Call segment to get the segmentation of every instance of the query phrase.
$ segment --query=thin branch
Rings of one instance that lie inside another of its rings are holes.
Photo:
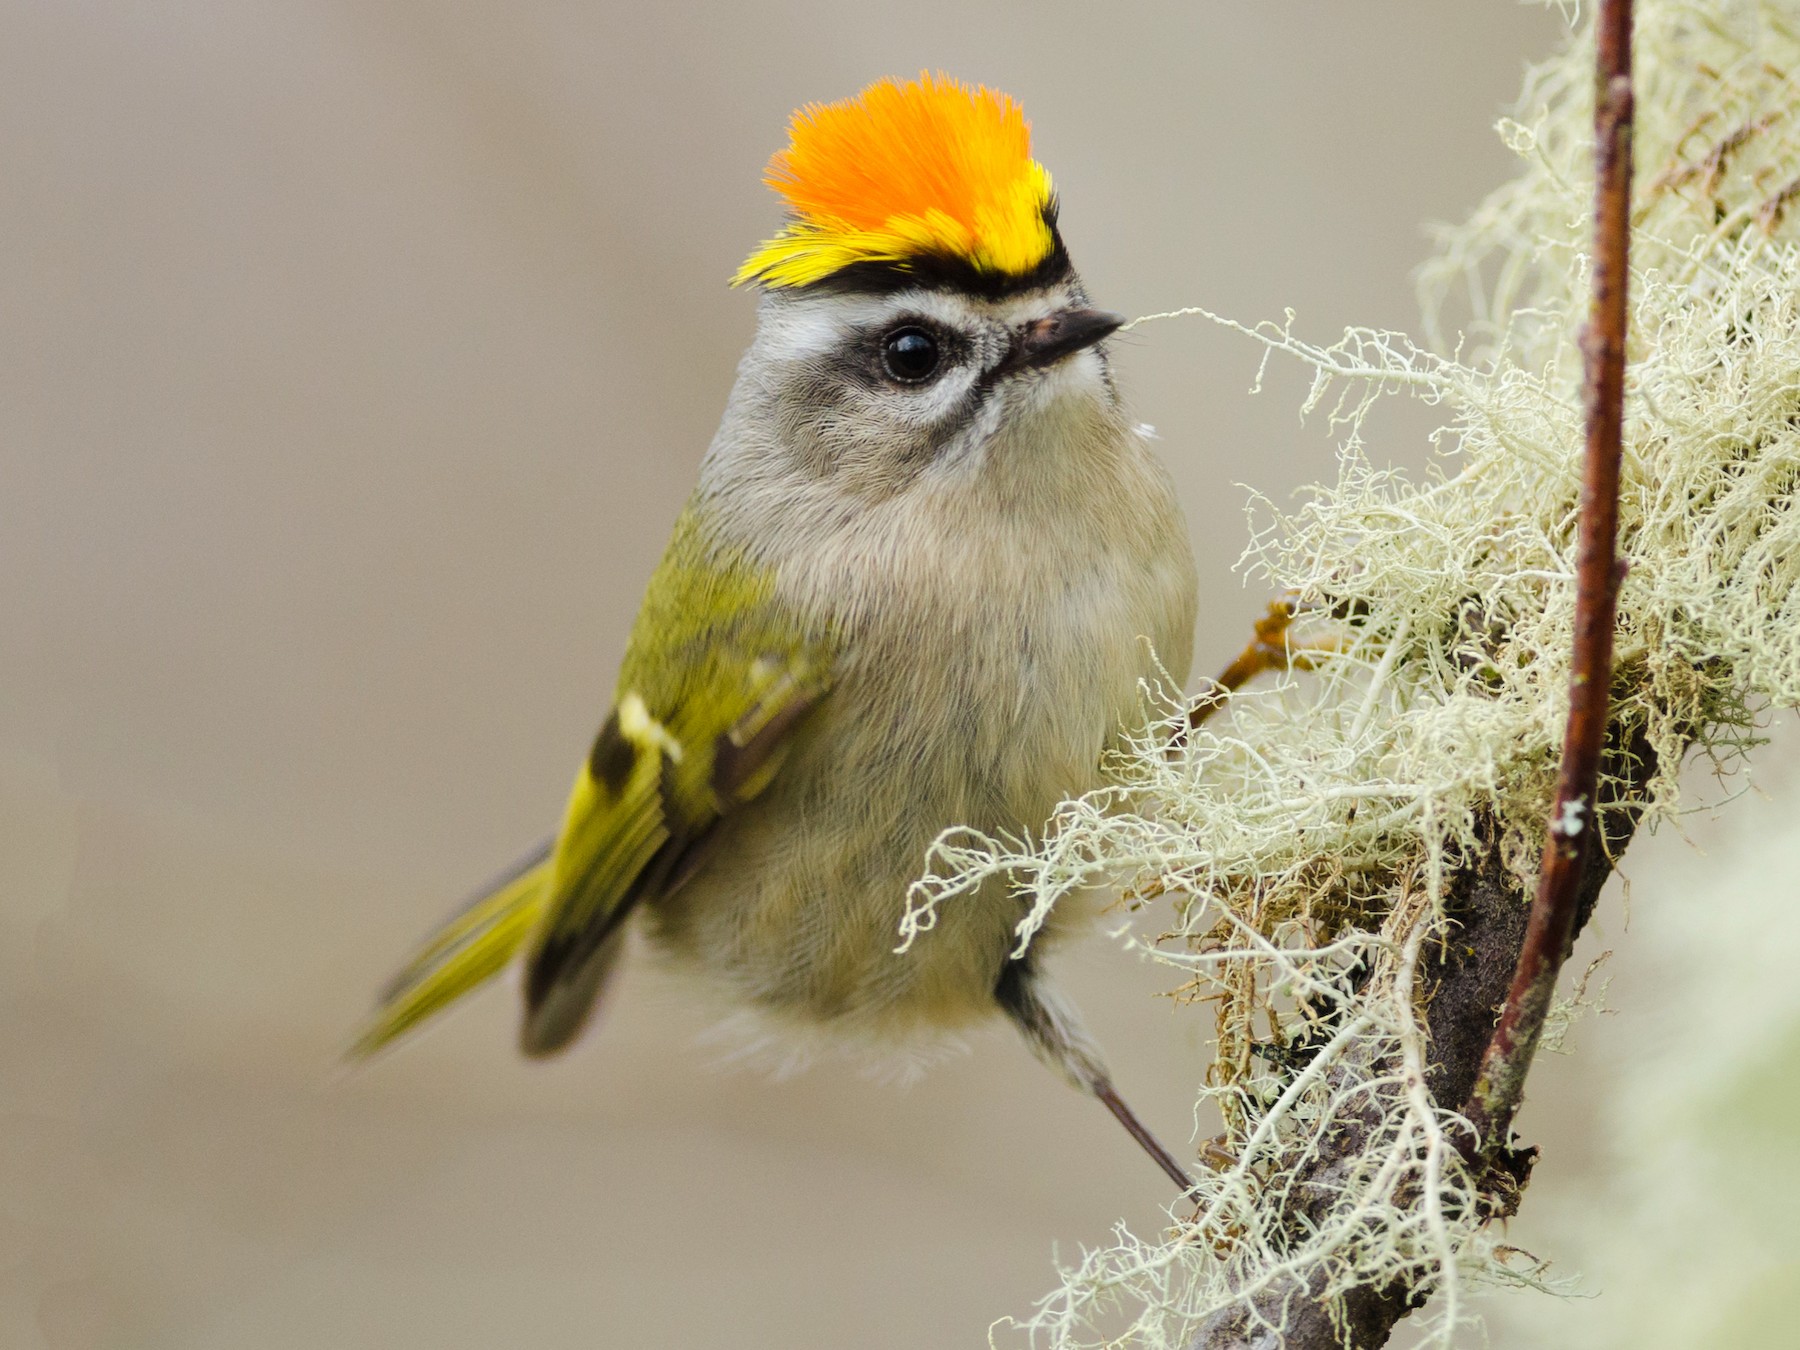
[[[1463,1100],[1473,1089],[1494,1024],[1493,1009],[1499,1005],[1523,945],[1528,918],[1517,883],[1501,852],[1501,824],[1489,818],[1481,829],[1489,843],[1468,865],[1447,878],[1444,893],[1447,941],[1426,943],[1415,984],[1433,993],[1425,1010],[1426,1085],[1436,1102]],[[1210,1318],[1190,1343],[1190,1350],[1366,1350],[1385,1345],[1397,1323],[1422,1302],[1426,1292],[1400,1284],[1366,1284],[1332,1293],[1329,1270],[1288,1273]],[[1636,831],[1659,760],[1643,733],[1616,727],[1606,753],[1595,828],[1605,846],[1590,850],[1579,873],[1575,922],[1579,930]],[[1299,1237],[1325,1220],[1349,1173],[1359,1165],[1382,1118],[1382,1108],[1371,1100],[1360,1112],[1344,1112],[1328,1146],[1287,1163],[1285,1228]],[[1502,1150],[1482,1178],[1485,1202],[1496,1217],[1512,1214],[1531,1169],[1531,1153]],[[1351,1075],[1358,1066],[1341,1064],[1330,1072]]]
[[[1506,1145],[1559,973],[1573,941],[1580,883],[1595,835],[1596,784],[1607,730],[1619,573],[1616,544],[1622,442],[1633,95],[1631,76],[1632,0],[1602,0],[1597,19],[1595,238],[1590,315],[1583,334],[1586,447],[1580,512],[1574,647],[1570,680],[1570,706],[1558,784],[1544,848],[1538,886],[1517,968],[1465,1113],[1475,1128],[1471,1155],[1487,1160]]]
[[[1228,703],[1230,696],[1262,674],[1281,671],[1313,669],[1316,659],[1336,649],[1332,641],[1308,645],[1295,645],[1290,629],[1303,610],[1298,596],[1288,595],[1270,602],[1264,615],[1254,622],[1252,638],[1243,649],[1190,705],[1187,721],[1187,729],[1199,727]],[[1176,735],[1171,748],[1178,751],[1185,743],[1185,730]]]
[[[1453,937],[1428,952],[1416,983],[1434,991],[1425,1010],[1430,1060],[1423,1077],[1435,1101],[1469,1101],[1464,1112],[1476,1129],[1467,1157],[1481,1166],[1483,1200],[1496,1217],[1512,1213],[1534,1155],[1506,1147],[1522,1089],[1567,952],[1637,824],[1657,759],[1643,735],[1608,719],[1618,580],[1616,551],[1626,325],[1626,274],[1632,114],[1630,0],[1602,0],[1597,25],[1596,214],[1592,303],[1583,342],[1587,442],[1580,513],[1571,708],[1537,894],[1528,916],[1521,915],[1516,886],[1501,854],[1499,822],[1487,821],[1488,847],[1445,883],[1444,906]],[[1208,1319],[1191,1350],[1371,1350],[1386,1343],[1396,1323],[1432,1292],[1403,1282],[1333,1290],[1329,1271],[1287,1273]],[[1284,1226],[1299,1233],[1318,1223],[1380,1122],[1372,1105],[1364,1118],[1344,1117],[1328,1149],[1294,1160]],[[1278,665],[1286,632],[1260,630],[1239,663],[1252,673]],[[1195,705],[1196,726],[1222,697]]]
[[[1244,648],[1194,701],[1188,713],[1188,726],[1197,728],[1224,706],[1232,694],[1261,674],[1287,668],[1291,657],[1287,636],[1294,614],[1294,605],[1288,598],[1271,601],[1265,615],[1255,622],[1251,639]]]

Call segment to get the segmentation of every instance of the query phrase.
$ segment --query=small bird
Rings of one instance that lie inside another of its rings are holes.
[[[446,925],[390,984],[351,1054],[368,1055],[523,956],[523,1052],[542,1057],[567,1047],[590,1016],[635,919],[654,950],[711,985],[777,1035],[892,1051],[941,1038],[1004,1012],[1043,1060],[1107,1105],[1184,1193],[1193,1183],[1118,1097],[1093,1039],[1044,974],[1042,953],[1088,917],[1079,905],[1060,907],[1021,955],[1014,950],[1026,903],[1001,878],[946,906],[906,953],[896,952],[898,923],[934,838],[955,825],[1014,836],[1040,829],[1060,802],[1100,785],[1103,753],[1141,714],[1141,680],[1187,677],[1197,595],[1193,559],[1170,481],[1121,403],[1104,346],[1123,321],[1091,306],[1059,234],[1057,201],[1019,104],[999,92],[924,73],[915,81],[879,80],[851,100],[799,109],[765,179],[787,202],[788,221],[739,268],[733,283],[759,289],[758,325],[698,479],[635,619],[611,708],[577,776],[558,834]]]

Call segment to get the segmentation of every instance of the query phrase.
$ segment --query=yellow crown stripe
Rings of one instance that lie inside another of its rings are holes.
[[[1050,176],[1029,154],[1029,126],[1017,104],[1006,95],[926,74],[911,83],[881,81],[843,103],[809,106],[793,116],[789,146],[771,160],[767,179],[787,200],[794,217],[749,257],[734,277],[734,285],[755,282],[771,287],[804,286],[857,263],[890,263],[901,267],[924,257],[954,258],[984,273],[1027,275],[1049,256],[1056,245],[1048,214],[1053,197]]]

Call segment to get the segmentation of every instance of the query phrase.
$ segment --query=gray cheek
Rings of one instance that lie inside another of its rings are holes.
[[[895,390],[824,363],[790,366],[771,405],[790,461],[813,479],[829,479],[861,497],[885,497],[902,490],[936,461],[960,452],[968,438],[970,412],[980,407],[969,378],[963,375],[922,391]]]
[[[965,475],[977,472],[986,461],[988,451],[1006,416],[1002,399],[990,393],[986,398],[972,399],[972,405],[961,419],[947,425],[932,458],[934,470],[943,475]]]
[[[827,478],[838,472],[847,458],[853,455],[859,430],[866,426],[859,389],[846,383],[843,374],[825,363],[792,365],[774,388],[769,410],[780,431],[780,439],[791,461],[811,478]]]

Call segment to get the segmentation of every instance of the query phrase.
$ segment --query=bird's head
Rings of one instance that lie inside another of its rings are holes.
[[[852,100],[800,109],[791,120],[790,144],[771,159],[766,180],[788,203],[790,220],[743,263],[735,284],[759,286],[764,295],[757,337],[742,366],[732,422],[759,426],[762,434],[736,438],[859,497],[887,497],[930,475],[942,479],[981,474],[995,462],[1111,436],[1122,422],[1100,342],[1120,326],[1118,317],[1090,308],[1057,229],[1057,203],[1048,172],[1031,156],[1029,126],[1013,99],[940,76],[923,75],[913,82],[878,81]]]

